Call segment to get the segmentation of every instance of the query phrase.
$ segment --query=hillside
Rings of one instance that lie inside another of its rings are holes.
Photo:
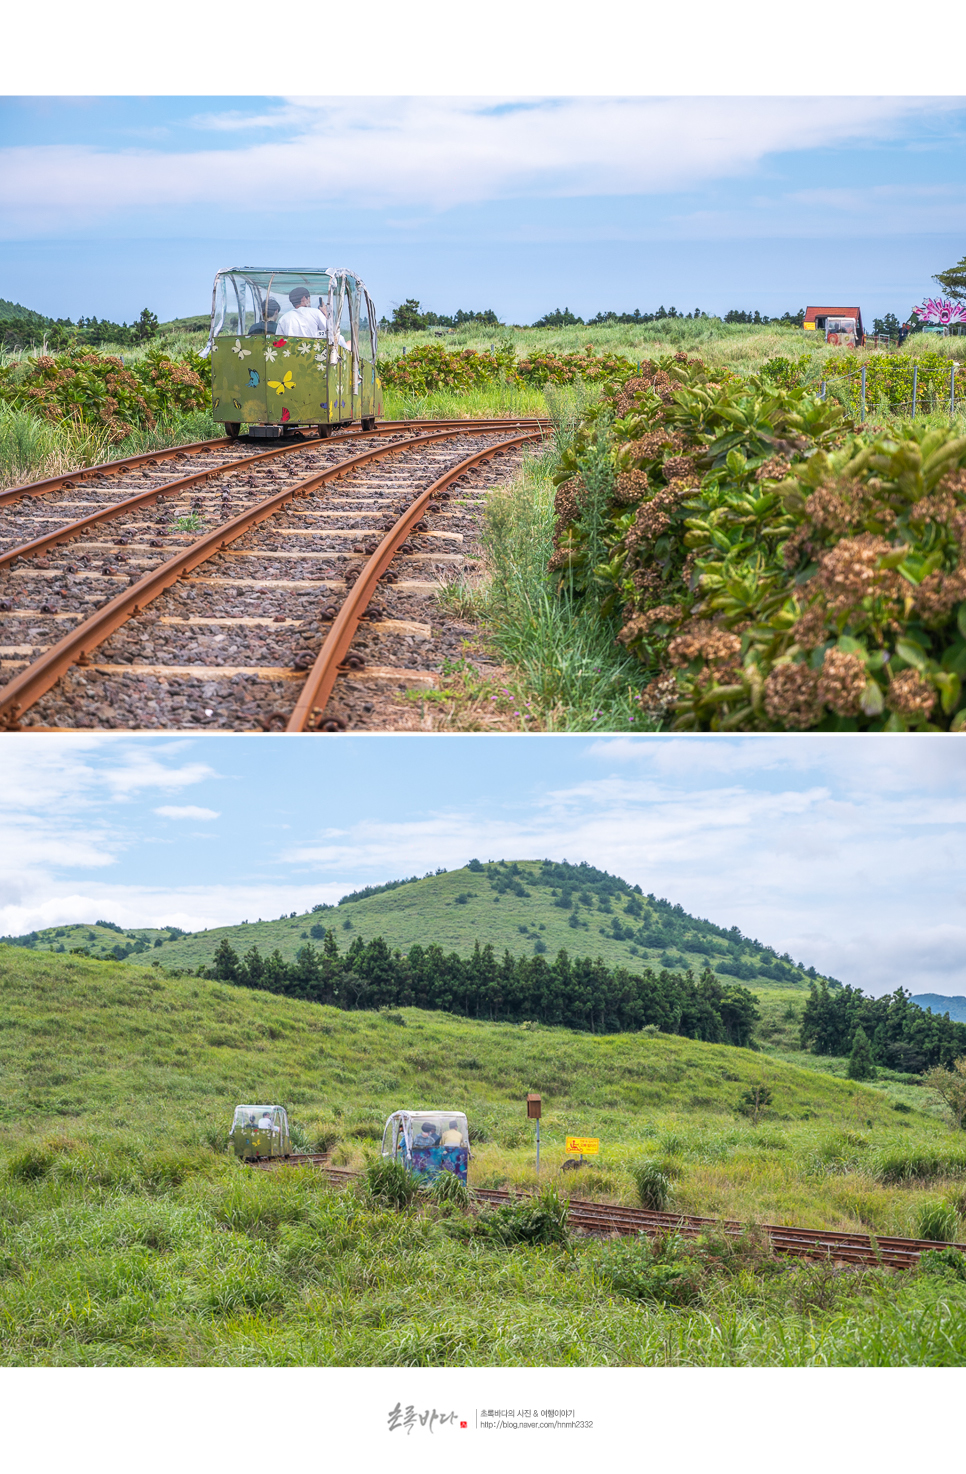
[[[28,322],[37,326],[44,326],[53,320],[19,304],[0,298],[0,321],[15,321]]]
[[[191,970],[210,964],[223,938],[242,956],[254,945],[266,956],[276,949],[290,961],[307,939],[320,942],[332,927],[343,949],[352,939],[382,937],[392,949],[435,943],[446,952],[471,953],[476,942],[491,945],[498,956],[555,955],[562,948],[573,956],[598,956],[610,967],[701,971],[710,965],[721,978],[801,990],[820,975],[739,931],[690,916],[680,907],[593,867],[532,861],[473,862],[464,868],[366,889],[332,905],[270,921],[250,921],[191,934],[145,928],[114,932],[93,926],[66,926],[0,940],[36,949],[68,952],[82,946],[94,954],[139,957],[150,949],[151,960]]]
[[[298,1144],[329,1146],[337,1163],[362,1168],[389,1111],[404,1104],[464,1108],[472,1127],[472,1185],[534,1184],[533,1135],[522,1101],[528,1088],[543,1093],[542,1181],[566,1189],[575,1179],[560,1172],[566,1132],[600,1137],[600,1155],[575,1183],[581,1196],[635,1202],[634,1168],[645,1164],[669,1181],[671,1209],[880,1233],[913,1232],[938,1191],[959,1192],[966,1158],[922,1092],[908,1092],[916,1103],[742,1050],[650,1034],[605,1037],[468,1021],[422,1012],[352,1014],[148,968],[0,946],[0,1315],[3,1365],[821,1365],[961,1364],[966,1358],[966,1286],[955,1276],[847,1272],[773,1260],[753,1234],[738,1248],[612,1243],[577,1238],[568,1248],[488,1241],[474,1216],[426,1201],[397,1212],[359,1188],[335,1190],[315,1171],[256,1173],[226,1157],[226,1133],[235,1103],[285,1103]],[[772,1099],[759,1123],[741,1113],[742,1097],[764,1086]]]

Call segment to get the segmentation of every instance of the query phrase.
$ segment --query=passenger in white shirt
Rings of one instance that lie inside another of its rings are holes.
[[[327,337],[328,327],[326,316],[320,309],[311,307],[309,292],[305,289],[294,288],[288,295],[293,308],[285,313],[278,319],[276,331],[282,336],[321,338]]]

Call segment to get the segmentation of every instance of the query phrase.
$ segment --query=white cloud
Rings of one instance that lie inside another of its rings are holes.
[[[162,817],[174,820],[180,819],[201,820],[213,820],[221,816],[219,812],[206,808],[195,806],[177,806],[168,805],[155,808],[153,812]]]
[[[799,97],[541,98],[508,103],[484,99],[414,98],[296,99],[273,111],[216,115],[197,120],[197,126],[223,134],[254,129],[289,133],[230,148],[175,152],[129,148],[116,151],[74,144],[11,147],[0,151],[0,173],[8,232],[72,228],[120,210],[210,206],[231,208],[249,201],[256,181],[270,181],[274,214],[335,205],[445,209],[458,205],[524,196],[562,197],[675,193],[718,179],[748,174],[769,154],[894,137],[912,119],[943,114],[960,105],[955,99]]]
[[[176,887],[88,883],[75,883],[34,883],[18,904],[0,904],[0,934],[16,936],[47,927],[75,923],[88,923],[101,916],[124,927],[159,927],[174,925],[190,931],[261,919],[272,919],[291,911],[304,912],[319,903],[334,903],[353,886],[341,881],[318,884],[249,884]]]

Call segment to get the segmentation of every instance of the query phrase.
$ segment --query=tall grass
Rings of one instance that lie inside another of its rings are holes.
[[[543,400],[555,428],[542,453],[526,457],[519,476],[510,486],[491,491],[486,504],[482,542],[486,574],[477,584],[463,578],[443,588],[440,602],[451,611],[481,620],[486,640],[511,670],[506,694],[513,698],[522,729],[554,731],[648,731],[657,725],[642,713],[636,697],[645,681],[639,661],[614,642],[620,624],[619,613],[603,620],[596,609],[585,609],[583,600],[573,589],[559,591],[547,572],[554,522],[552,466],[594,391],[582,384],[573,389],[549,390]]]
[[[215,422],[207,411],[198,410],[161,420],[153,429],[135,431],[120,442],[112,444],[105,430],[81,420],[50,421],[0,401],[0,488],[63,474],[97,464],[222,435],[223,427]]]

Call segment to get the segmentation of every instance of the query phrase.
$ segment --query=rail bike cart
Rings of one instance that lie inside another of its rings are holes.
[[[278,1105],[238,1105],[235,1110],[232,1126],[229,1136],[229,1149],[242,1160],[248,1161],[291,1156],[292,1152],[286,1109]]]
[[[311,428],[324,437],[337,427],[360,421],[363,429],[373,429],[383,410],[381,385],[377,372],[377,327],[374,307],[363,282],[347,270],[235,268],[219,271],[214,279],[210,336],[203,356],[210,355],[212,372],[212,415],[232,438],[237,437],[244,422],[251,438],[274,440]]]
[[[400,1110],[390,1116],[385,1125],[381,1153],[383,1158],[401,1161],[410,1172],[428,1182],[435,1180],[442,1172],[454,1173],[465,1185],[470,1153],[467,1120],[462,1112],[436,1110],[420,1111]]]

